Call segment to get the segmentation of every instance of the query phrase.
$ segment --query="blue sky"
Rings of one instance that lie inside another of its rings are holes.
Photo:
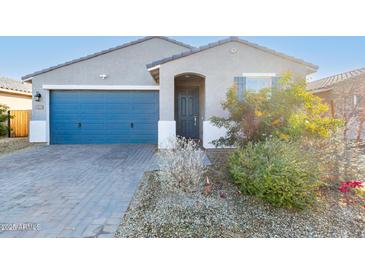
[[[50,36],[44,37],[6,37],[2,36],[0,39],[0,76],[5,76],[19,79],[22,76],[47,67],[61,63],[102,50],[136,39],[140,37],[54,37]],[[242,36],[241,38],[292,56],[296,57],[315,64],[319,66],[319,71],[311,76],[313,80],[361,67],[365,67],[365,37],[262,37],[250,37]],[[172,36],[171,38],[196,46],[201,46],[226,37],[188,36],[184,36],[176,37]]]

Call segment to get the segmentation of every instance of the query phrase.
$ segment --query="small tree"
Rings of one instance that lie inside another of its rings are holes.
[[[8,132],[7,119],[8,121],[8,113],[9,107],[3,104],[0,104],[0,136],[3,136],[7,134]]]
[[[268,137],[275,137],[286,140],[295,140],[305,137],[326,137],[330,136],[331,131],[337,128],[341,124],[341,120],[326,116],[328,110],[328,106],[322,103],[320,98],[306,91],[305,82],[300,80],[294,80],[290,74],[285,74],[280,78],[278,86],[270,89],[263,89],[257,93],[248,91],[244,92],[243,100],[238,99],[236,86],[232,86],[227,93],[226,99],[222,104],[223,108],[229,112],[228,118],[218,117],[212,117],[211,122],[218,127],[223,127],[227,129],[227,135],[213,142],[215,146],[228,145],[244,145],[250,142],[255,142],[264,140]]]
[[[332,96],[334,111],[334,116],[343,120],[344,122],[344,131],[343,133],[345,137],[355,140],[359,142],[365,137],[363,132],[364,128],[365,118],[365,77],[364,73],[359,75],[351,78],[336,84],[332,91]]]

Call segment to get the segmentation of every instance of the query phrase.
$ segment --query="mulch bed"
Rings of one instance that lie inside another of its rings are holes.
[[[210,186],[203,188],[201,193],[190,194],[165,192],[161,188],[160,184],[156,178],[155,173],[147,173],[143,179],[117,231],[116,237],[365,237],[365,209],[358,203],[346,204],[336,187],[328,187],[321,189],[321,199],[314,208],[305,210],[292,210],[276,208],[254,197],[243,195],[239,192],[236,186],[229,182],[224,164],[227,153],[220,151],[209,152],[209,157],[214,164],[209,168],[208,175]]]

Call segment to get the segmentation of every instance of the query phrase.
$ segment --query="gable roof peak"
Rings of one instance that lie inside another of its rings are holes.
[[[144,42],[155,38],[167,41],[168,42],[184,47],[188,49],[194,49],[194,47],[185,43],[163,36],[146,36],[146,37],[129,42],[122,44],[121,45],[104,50],[76,59],[63,63],[43,69],[27,75],[23,76],[21,79],[26,81],[37,75],[45,73],[56,69],[76,63],[96,57],[110,52],[124,48]]]
[[[146,65],[148,69],[174,60],[194,54],[205,50],[209,49],[231,42],[237,42],[257,49],[286,59],[306,66],[310,68],[314,73],[318,68],[318,66],[300,59],[284,54],[257,44],[242,39],[237,36],[230,36],[230,37],[207,44],[198,48],[191,49],[188,51],[165,58]]]

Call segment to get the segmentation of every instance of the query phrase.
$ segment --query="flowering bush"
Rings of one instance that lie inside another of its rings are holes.
[[[158,177],[162,187],[167,190],[173,191],[180,190],[187,192],[194,192],[198,190],[202,183],[206,170],[204,163],[205,152],[199,148],[199,144],[193,140],[182,138],[176,138],[176,140],[170,140],[174,149],[162,150],[157,154],[159,167]]]
[[[349,200],[347,194],[352,192],[356,192],[354,193],[357,194],[361,197],[365,198],[365,194],[363,191],[359,191],[360,189],[364,187],[364,182],[358,181],[349,181],[345,182],[340,182],[340,187],[338,188],[345,196],[346,194],[346,200],[348,204],[349,202]],[[363,208],[365,208],[365,205],[362,205]]]
[[[351,181],[347,182],[340,182],[340,187],[338,188],[341,192],[346,193],[350,192],[351,187],[352,188],[354,189],[363,187],[363,184],[365,183],[358,181]]]
[[[328,110],[328,106],[322,102],[320,98],[306,91],[305,82],[300,80],[294,80],[290,74],[284,74],[279,80],[279,85],[270,89],[263,89],[258,92],[254,92],[246,91],[243,95],[243,101],[237,95],[237,88],[234,86],[227,92],[226,99],[222,104],[223,108],[228,111],[229,117],[212,117],[211,121],[215,126],[225,128],[227,132],[226,136],[212,142],[215,146],[229,145],[244,145],[250,142],[255,142],[264,141],[269,135],[284,140],[298,140],[304,137],[317,138],[328,137],[332,131],[341,125],[343,121],[325,116]]]

